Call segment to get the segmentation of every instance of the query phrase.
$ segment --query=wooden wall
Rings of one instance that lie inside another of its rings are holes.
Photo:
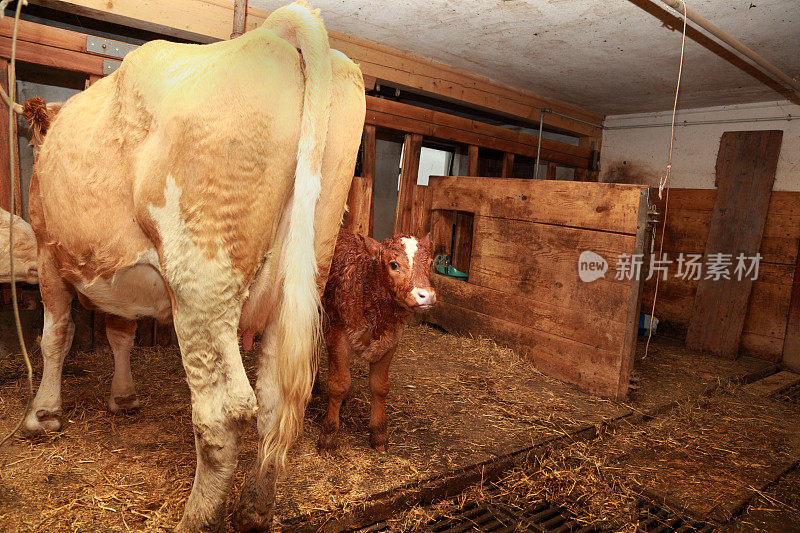
[[[767,219],[760,251],[762,257],[759,276],[753,284],[741,339],[740,352],[775,361],[780,361],[785,337],[800,234],[800,193],[794,192],[774,191],[768,208]],[[716,195],[716,189],[671,189],[663,249],[671,259],[682,253],[704,254]],[[675,276],[678,267],[672,263],[667,281],[660,281],[655,314],[667,326],[683,336],[691,318],[698,281],[683,280]],[[645,281],[642,310],[649,313],[652,302],[655,280]],[[654,248],[657,254],[661,229],[659,224]],[[664,202],[659,202],[658,209],[663,220]]]
[[[642,253],[649,189],[638,186],[541,180],[458,177],[431,178],[430,189],[432,235],[437,250],[449,250],[452,234],[452,212],[471,213],[474,219],[467,282],[433,274],[439,300],[429,319],[449,331],[490,337],[523,353],[543,372],[609,398],[626,396],[636,339],[641,284],[637,281],[615,279],[617,255]],[[610,260],[606,277],[587,284],[578,277],[578,257],[583,250],[592,250]]]

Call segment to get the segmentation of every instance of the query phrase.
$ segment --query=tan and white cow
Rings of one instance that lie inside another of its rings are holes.
[[[300,428],[313,381],[320,324],[320,300],[352,176],[365,114],[363,79],[357,65],[330,47],[319,13],[298,2],[274,12],[261,27],[233,40],[201,46],[154,41],[129,54],[117,71],[66,102],[49,125],[36,161],[30,194],[31,221],[38,243],[38,273],[45,313],[42,380],[23,427],[30,434],[61,428],[61,369],[74,332],[69,306],[75,293],[84,302],[116,317],[109,321],[109,336],[116,363],[109,404],[112,409],[137,405],[128,359],[137,317],[147,316],[174,321],[191,395],[197,462],[194,484],[178,530],[224,530],[224,510],[244,426],[256,412],[262,441],[258,463],[246,480],[236,516],[240,529],[263,529],[269,525],[273,508],[274,472]],[[260,332],[264,339],[255,393],[244,371],[237,340],[239,332]]]

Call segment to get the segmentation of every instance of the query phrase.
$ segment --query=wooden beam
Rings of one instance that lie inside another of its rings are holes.
[[[396,210],[394,233],[409,232],[412,230],[412,221],[413,191],[416,186],[422,142],[422,136],[418,134],[406,134],[404,139],[403,156],[401,167],[400,180]]]
[[[548,108],[589,122],[602,123],[604,116],[512,87],[402,51],[329,30],[331,46],[343,52],[360,65],[364,75],[399,87],[433,95],[497,113],[537,121],[542,108]],[[173,0],[169,2],[154,0],[33,0],[36,4],[97,19],[199,42],[211,42],[228,38],[233,17],[233,2],[226,0]],[[601,133],[594,127],[559,115],[545,114],[545,124],[565,131],[591,136]],[[269,13],[248,7],[246,29],[250,30],[260,25]]]
[[[556,177],[557,164],[556,163],[551,161],[552,162],[548,162],[547,170],[546,175],[546,179],[554,180]]]
[[[536,136],[440,112],[375,97],[366,96],[367,108],[365,123],[410,133],[416,133],[429,137],[458,142],[533,157],[537,155],[538,137]],[[546,160],[580,168],[587,168],[590,162],[590,150],[549,139],[542,139],[541,148],[541,156]]]
[[[469,145],[468,150],[468,176],[474,177],[478,176],[479,172],[479,147],[474,145]]]

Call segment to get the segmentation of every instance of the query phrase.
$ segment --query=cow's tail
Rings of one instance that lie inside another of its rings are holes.
[[[314,219],[321,188],[321,171],[331,105],[332,70],[328,37],[318,11],[313,11],[302,1],[274,11],[264,25],[300,50],[304,64],[305,88],[293,194],[290,201],[288,229],[280,254],[279,265],[282,290],[278,311],[276,332],[275,371],[279,387],[280,399],[274,423],[265,436],[262,451],[263,467],[272,462],[282,464],[291,445],[302,428],[305,408],[310,397],[316,370],[321,327],[321,305],[317,285],[318,268],[315,253]]]

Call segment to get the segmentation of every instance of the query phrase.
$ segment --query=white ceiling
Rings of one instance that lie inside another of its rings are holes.
[[[671,109],[679,60],[681,36],[638,5],[661,12],[662,2],[654,0],[580,0],[310,0],[315,7],[320,7],[328,28],[407,51],[517,87],[604,114],[636,113]],[[800,0],[687,0],[688,6],[750,47],[791,76],[800,78]],[[684,72],[679,105],[686,108],[783,99],[779,94],[687,37]],[[288,2],[285,0],[250,0],[249,5],[270,11]]]

